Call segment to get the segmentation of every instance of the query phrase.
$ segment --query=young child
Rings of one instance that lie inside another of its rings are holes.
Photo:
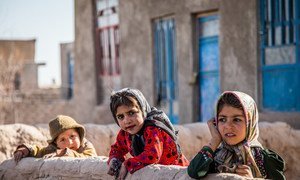
[[[121,128],[117,136],[116,142],[111,147],[108,163],[110,167],[108,173],[115,176],[119,179],[124,179],[126,176],[128,171],[132,173],[150,164],[177,165],[186,166],[190,163],[181,152],[178,144],[167,132],[169,128],[162,128],[155,125],[146,125],[147,123],[159,118],[162,120],[169,121],[169,120],[165,113],[154,108],[151,108],[143,95],[139,90],[126,88],[115,92],[111,96],[111,101],[110,106],[112,114],[116,122]],[[129,152],[133,156],[125,160],[125,155]]]
[[[244,93],[235,91],[225,91],[220,97],[217,103],[217,110],[215,119],[210,120],[207,122],[212,137],[208,145],[204,146],[198,154],[192,160],[188,168],[188,173],[191,178],[200,178],[210,173],[224,172],[229,173],[235,173],[239,175],[251,178],[263,178],[280,180],[281,179],[285,179],[283,172],[285,164],[283,159],[279,155],[272,151],[264,148],[262,146],[258,141],[259,130],[258,127],[258,112],[255,101],[248,95]]]
[[[14,158],[17,163],[23,158],[28,157],[46,158],[68,156],[66,157],[86,157],[97,156],[96,151],[92,143],[85,139],[85,128],[81,125],[77,123],[74,119],[68,116],[58,115],[56,118],[49,122],[49,127],[51,138],[52,139],[47,141],[49,145],[45,147],[41,147],[36,145],[23,144],[17,147],[16,151],[14,153]]]

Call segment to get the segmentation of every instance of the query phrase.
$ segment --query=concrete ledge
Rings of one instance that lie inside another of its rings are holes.
[[[6,160],[0,164],[0,179],[9,180],[13,179],[16,180],[32,179],[49,180],[60,179],[64,180],[83,179],[113,179],[113,177],[106,174],[108,170],[107,161],[108,158],[104,156],[99,156],[92,158],[56,158],[48,159],[26,158],[22,159],[17,165],[13,160]],[[128,174],[126,179],[129,180],[183,180],[193,179],[187,175],[186,171],[186,167],[176,166],[153,165],[149,165],[133,174]],[[203,179],[210,180],[221,180],[225,179],[232,180],[237,180],[248,179],[234,174],[221,173],[219,174],[211,174]]]
[[[265,148],[268,148],[273,150],[283,157],[286,162],[286,168],[285,175],[287,179],[300,179],[300,145],[299,141],[300,137],[300,130],[291,128],[288,124],[280,122],[272,123],[263,122],[259,123],[260,135],[259,140]],[[27,143],[41,145],[47,145],[47,139],[49,139],[49,132],[47,123],[33,126],[22,124],[13,124],[9,125],[0,125],[0,163],[11,158],[12,158],[12,153],[20,143]],[[191,123],[193,124],[176,125],[176,127],[179,131],[179,142],[186,157],[191,160],[196,153],[208,142],[211,137],[208,129],[206,123]],[[108,156],[111,144],[114,144],[119,127],[115,124],[106,125],[90,124],[85,124],[87,133],[87,137],[94,145],[99,156]],[[155,171],[156,174],[161,172]],[[142,173],[140,177],[144,177]]]

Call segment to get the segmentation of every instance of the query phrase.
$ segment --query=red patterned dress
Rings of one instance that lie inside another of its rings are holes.
[[[144,133],[143,135],[145,143],[144,151],[137,156],[129,158],[130,159],[125,160],[124,156],[129,152],[133,156],[132,144],[131,135],[123,130],[120,130],[117,136],[116,143],[111,146],[108,163],[112,158],[116,158],[122,161],[127,169],[131,174],[140,169],[150,164],[175,165],[184,166],[188,166],[189,162],[184,155],[177,152],[176,145],[172,138],[162,129],[154,126],[148,126],[144,129]]]

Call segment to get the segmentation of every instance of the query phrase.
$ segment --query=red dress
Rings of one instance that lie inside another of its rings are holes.
[[[189,162],[182,153],[178,159],[178,154],[175,143],[169,135],[163,130],[157,127],[153,126],[147,126],[144,130],[144,136],[145,146],[143,152],[137,156],[130,158],[126,160],[124,157],[128,152],[133,156],[133,151],[131,145],[132,141],[129,133],[122,130],[119,131],[116,141],[116,143],[111,146],[108,163],[112,158],[117,158],[123,162],[125,160],[124,165],[131,174],[138,170],[150,164],[175,165],[184,166],[188,166]]]

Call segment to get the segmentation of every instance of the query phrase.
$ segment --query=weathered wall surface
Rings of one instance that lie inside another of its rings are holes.
[[[260,132],[260,141],[264,147],[274,150],[285,159],[287,168],[285,174],[288,179],[300,179],[300,145],[299,141],[300,137],[300,131],[293,129],[285,123],[277,122],[279,123],[268,123],[264,122],[259,124]],[[17,145],[24,143],[31,143],[35,144],[46,145],[46,140],[49,139],[48,124],[39,124],[35,126],[30,126],[22,124],[14,124],[12,125],[4,125],[0,126],[0,162],[10,158]],[[189,160],[200,150],[200,148],[209,141],[210,137],[209,131],[206,124],[200,123],[195,123],[191,124],[181,125],[175,127],[179,130],[179,142],[181,145],[183,152]],[[99,156],[108,156],[110,146],[115,140],[119,127],[115,124],[105,125],[85,124],[88,139],[93,143]],[[0,170],[6,167],[7,165],[2,164]],[[43,164],[43,162],[36,160],[38,163]],[[21,168],[17,165],[16,169]],[[32,164],[32,166],[41,166]],[[60,165],[56,167],[63,166],[64,165]],[[159,172],[161,171],[156,170],[155,171]]]
[[[74,66],[74,98],[76,106],[74,106],[74,111],[76,119],[89,119],[91,123],[91,117],[92,111],[96,104],[96,77],[95,60],[94,31],[93,2],[92,0],[84,1],[74,1],[75,5],[75,36],[76,38],[74,47],[75,53],[76,63]],[[81,111],[82,107],[84,107],[84,111]]]
[[[94,106],[93,110],[89,116],[79,118],[77,115],[89,110],[73,99],[69,100],[60,99],[59,89],[44,89],[42,90],[38,90],[32,93],[25,93],[19,94],[15,96],[0,97],[0,124],[8,124],[21,123],[34,125],[40,123],[46,123],[60,114],[68,115],[74,118],[78,122],[83,124],[90,123],[109,124],[114,122],[113,118],[109,109],[109,104],[105,104],[100,106]]]
[[[12,160],[8,160],[4,162],[0,165],[0,178],[6,180],[12,179],[17,180],[22,179],[41,179],[45,180],[60,179],[64,180],[75,179],[107,179],[109,180],[114,178],[107,174],[108,169],[107,162],[107,157],[99,156],[99,157],[83,159],[75,158],[65,158],[41,159],[27,158],[21,161],[17,164]],[[192,179],[186,174],[186,167],[174,166],[150,165],[132,174],[128,174],[126,178],[128,180],[160,180],[164,180],[168,179],[173,180],[185,180]],[[211,174],[204,178],[206,180],[219,180],[223,179],[234,180],[238,180],[247,179],[237,175],[221,173],[222,174]]]
[[[162,1],[156,0],[122,0],[120,3],[120,28],[121,46],[120,50],[122,77],[122,86],[129,86],[141,89],[151,104],[155,105],[155,74],[154,65],[155,59],[154,48],[153,20],[160,18],[170,17],[174,18],[176,35],[175,39],[176,49],[176,59],[178,66],[178,107],[180,124],[195,122],[199,116],[199,82],[190,83],[194,73],[199,74],[199,55],[196,22],[197,18],[205,16],[211,13],[216,13],[219,17],[219,38],[220,88],[221,92],[228,90],[237,90],[242,91],[252,96],[260,106],[261,97],[260,76],[259,72],[260,66],[259,41],[259,3],[255,0],[225,0],[221,1],[197,0],[183,0],[179,1],[169,0]],[[276,113],[275,118],[269,113],[262,112],[264,121],[284,121],[296,128],[300,128],[300,113],[282,112]]]

